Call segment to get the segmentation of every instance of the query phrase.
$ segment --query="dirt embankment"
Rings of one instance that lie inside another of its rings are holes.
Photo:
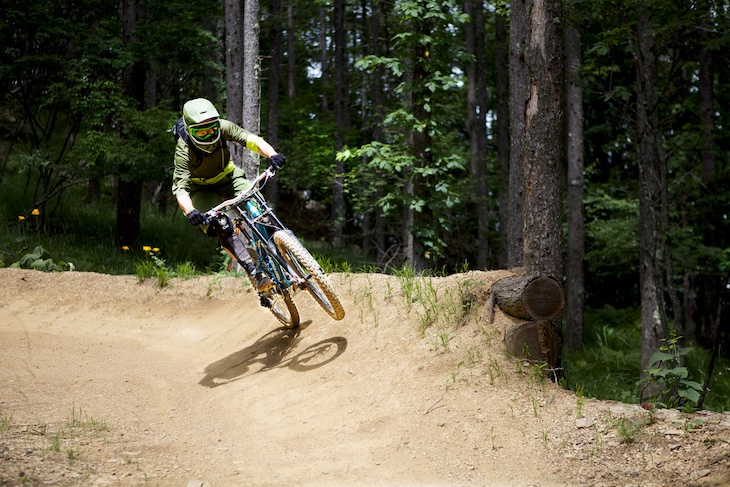
[[[493,322],[486,320],[486,297],[491,284],[507,272],[473,272],[452,277],[405,282],[383,275],[338,274],[330,276],[348,312],[344,320],[333,322],[305,293],[296,297],[304,325],[296,331],[282,329],[239,278],[197,278],[159,289],[153,282],[138,283],[135,278],[83,273],[47,273],[0,268],[0,485],[299,486],[557,486],[570,485],[715,486],[730,484],[730,414],[685,414],[661,410],[651,414],[638,407],[581,398],[541,378],[534,367],[505,356],[502,332],[511,319],[497,311]]]

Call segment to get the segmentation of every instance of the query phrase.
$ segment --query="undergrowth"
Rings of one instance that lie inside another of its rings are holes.
[[[667,389],[662,390],[662,397],[658,397],[657,406],[680,407],[691,411],[692,401],[681,401],[682,395],[696,396],[684,393],[681,384],[704,384],[708,367],[709,353],[700,347],[691,344],[677,350],[682,354],[687,375],[679,377],[685,371],[676,371],[674,365],[661,372],[654,370],[654,376],[642,381],[640,364],[641,358],[640,309],[617,309],[606,307],[601,309],[586,309],[583,347],[579,351],[564,354],[563,359],[564,376],[563,385],[572,391],[580,391],[581,395],[603,400],[615,400],[630,403],[640,403],[642,390],[647,380],[658,380],[663,374],[680,385],[672,395],[667,396]],[[706,397],[703,408],[708,410],[721,411],[730,410],[730,382],[724,378],[730,373],[730,361],[721,355],[715,366],[712,387]],[[671,339],[664,347],[671,346]],[[656,350],[665,353],[669,350]]]

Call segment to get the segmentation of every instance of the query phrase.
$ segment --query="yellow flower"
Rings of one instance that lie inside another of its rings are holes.
[[[142,247],[142,249],[143,251],[149,253],[152,249],[152,247],[146,245]]]
[[[161,250],[157,247],[155,247],[151,250],[155,253],[159,253],[160,251]]]
[[[129,246],[125,245],[123,247],[122,245],[122,250],[124,251],[128,251],[130,250]]]
[[[40,215],[40,212],[38,208],[35,208],[33,209],[31,214],[34,216],[36,216]]]
[[[17,217],[19,222],[24,222],[26,218],[24,218],[26,217],[21,215]]]

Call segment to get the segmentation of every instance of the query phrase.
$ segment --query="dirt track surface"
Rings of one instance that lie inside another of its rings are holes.
[[[333,322],[306,293],[296,297],[304,325],[294,332],[280,328],[272,315],[261,307],[247,285],[235,277],[176,280],[162,290],[151,281],[139,284],[135,278],[85,273],[50,273],[0,268],[0,485],[117,486],[458,486],[619,486],[728,485],[730,481],[730,414],[689,414],[660,410],[651,415],[640,407],[580,398],[535,374],[535,367],[506,356],[502,346],[503,329],[512,320],[497,309],[490,323],[486,298],[491,284],[509,272],[477,272],[417,282],[420,298],[409,303],[398,278],[379,275],[336,274],[330,277],[348,313],[343,321]]]

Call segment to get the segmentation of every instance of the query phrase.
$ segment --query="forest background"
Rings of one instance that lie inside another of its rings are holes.
[[[134,0],[38,0],[25,4],[2,0],[0,135],[0,264],[9,266],[41,244],[61,266],[96,272],[132,273],[153,247],[157,263],[211,270],[216,263],[212,242],[188,228],[169,192],[174,139],[169,131],[186,100],[201,96],[211,99],[228,118],[261,135],[287,156],[289,162],[265,190],[281,216],[331,270],[448,273],[468,270],[524,267],[528,273],[555,276],[566,286],[567,310],[555,327],[561,337],[563,379],[567,386],[589,395],[638,402],[657,350],[667,354],[657,375],[675,388],[660,398],[674,406],[730,409],[727,353],[730,337],[727,315],[730,256],[729,126],[730,76],[728,57],[730,6],[723,0],[478,1],[376,0],[228,0],[221,2]],[[253,175],[263,162],[237,150],[234,161]]]

